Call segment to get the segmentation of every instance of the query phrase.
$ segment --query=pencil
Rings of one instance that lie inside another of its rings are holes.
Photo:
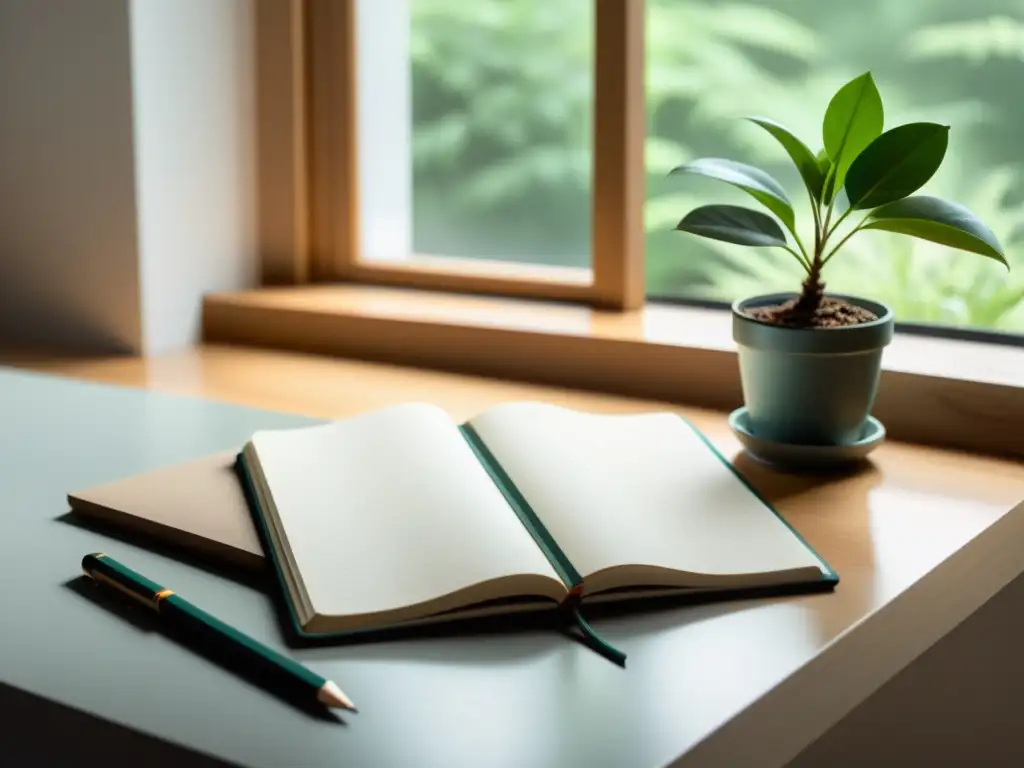
[[[338,685],[234,628],[189,602],[173,591],[157,584],[102,553],[92,553],[82,559],[82,571],[95,582],[111,588],[145,605],[159,614],[161,620],[205,649],[221,652],[276,692],[307,700],[314,700],[327,707],[358,711],[350,699]]]

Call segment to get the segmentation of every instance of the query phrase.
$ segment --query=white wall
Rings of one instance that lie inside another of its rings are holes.
[[[128,0],[3,0],[0,4],[0,342],[45,343],[114,352],[139,349],[142,343],[135,218]]]
[[[179,347],[199,338],[203,292],[254,285],[257,273],[256,244],[255,46],[254,13],[251,0],[132,0],[131,22],[135,152],[141,262],[141,286],[144,344],[147,351],[158,352]]]
[[[254,284],[256,273],[254,47],[253,0],[0,0],[0,342],[68,347],[93,352],[162,352],[198,340],[201,294],[208,290],[239,288]]]

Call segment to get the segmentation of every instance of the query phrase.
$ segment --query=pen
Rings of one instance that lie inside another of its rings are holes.
[[[262,682],[304,699],[318,701],[323,705],[357,711],[352,702],[336,684],[316,674],[297,662],[279,653],[217,619],[170,590],[164,588],[102,553],[92,553],[82,559],[82,568],[85,574],[97,583],[110,587],[140,602],[158,613],[163,621],[187,634],[194,640],[230,655],[233,660],[241,663]]]

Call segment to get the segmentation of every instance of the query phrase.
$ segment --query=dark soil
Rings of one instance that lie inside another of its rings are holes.
[[[797,302],[795,298],[779,305],[754,308],[746,310],[746,314],[753,319],[770,324],[791,327],[814,328],[832,328],[852,326],[876,320],[877,316],[868,310],[838,299],[825,298],[812,317],[794,316],[793,311]]]

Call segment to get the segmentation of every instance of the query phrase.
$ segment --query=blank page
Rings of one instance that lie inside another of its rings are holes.
[[[820,560],[722,462],[688,423],[674,414],[608,415],[585,414],[540,403],[516,403],[495,407],[470,422],[578,571],[584,576],[612,566],[645,565],[711,575],[760,573],[821,565]]]
[[[256,433],[252,441],[290,549],[314,610],[321,615],[361,614],[399,608],[435,598],[487,580],[518,574],[537,574],[559,579],[444,410],[432,405],[412,404],[392,407],[323,426],[294,430]]]

